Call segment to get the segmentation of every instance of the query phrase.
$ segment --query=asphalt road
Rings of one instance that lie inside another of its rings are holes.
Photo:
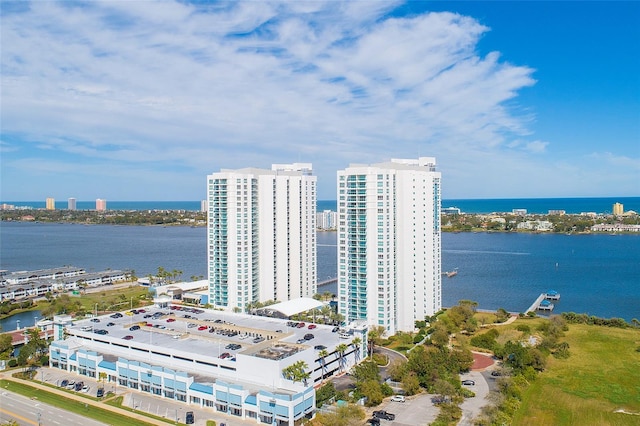
[[[19,425],[23,426],[31,425],[36,426],[40,425],[45,426],[53,425],[68,426],[106,426],[106,424],[51,406],[9,391],[2,388],[0,402],[0,422],[5,423],[13,420],[17,421]]]

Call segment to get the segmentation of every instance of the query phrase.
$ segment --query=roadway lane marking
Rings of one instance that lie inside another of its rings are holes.
[[[1,408],[0,407],[0,412],[1,412],[10,416],[11,417],[16,418],[22,421],[26,422],[35,426],[38,426],[38,423],[33,421],[33,420],[26,418],[16,413],[14,413],[5,409]]]

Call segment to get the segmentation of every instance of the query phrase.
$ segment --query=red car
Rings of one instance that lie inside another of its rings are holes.
[[[132,340],[133,338],[133,336],[129,335],[127,335],[122,338],[125,340]]]
[[[169,318],[165,321],[169,323],[171,322],[173,322],[176,320],[173,318]]]
[[[317,326],[314,324],[310,324],[308,327],[308,329],[315,329]]]
[[[304,322],[300,322],[299,324],[298,322],[297,328],[304,328],[306,324]]]
[[[222,353],[219,357],[221,359],[225,359],[231,356],[230,353],[224,352],[226,353]]]
[[[206,330],[208,327],[203,325],[201,326],[199,326],[198,329],[200,331]]]

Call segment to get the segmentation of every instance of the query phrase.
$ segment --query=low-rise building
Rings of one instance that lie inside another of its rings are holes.
[[[104,377],[105,382],[204,408],[268,424],[291,425],[305,417],[313,417],[315,413],[315,385],[320,384],[324,378],[345,371],[367,356],[367,327],[363,323],[341,330],[328,325],[303,323],[282,319],[171,305],[167,306],[166,296],[162,303],[112,316],[106,316],[73,322],[69,317],[55,317],[55,340],[50,347],[50,366],[93,378]],[[283,370],[301,361],[305,376],[295,381],[286,378]]]

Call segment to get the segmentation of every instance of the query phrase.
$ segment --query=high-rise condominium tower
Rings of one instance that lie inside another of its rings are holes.
[[[237,170],[223,170],[208,176],[208,273],[210,293],[210,303],[217,307],[245,310],[248,303],[271,300],[283,301],[300,297],[309,297],[316,293],[317,284],[315,219],[317,178],[312,175],[312,165],[307,163],[273,164],[271,170],[249,168]]]
[[[49,198],[46,198],[46,210],[55,210],[55,199],[51,197],[47,197]]]
[[[431,316],[441,308],[441,279],[440,188],[441,174],[435,170],[435,158],[422,157],[416,160],[393,159],[389,162],[370,165],[352,165],[338,173],[337,189],[338,205],[338,308],[346,321],[365,320],[371,325],[382,326],[391,334],[400,331],[413,331],[415,320],[424,320],[425,316]]]
[[[76,198],[68,198],[68,210],[76,210]]]
[[[107,201],[103,199],[96,199],[96,211],[106,211],[107,207]]]
[[[613,212],[612,213],[617,216],[622,215],[624,212],[624,208],[623,204],[617,202],[613,204],[613,209],[612,207]]]

